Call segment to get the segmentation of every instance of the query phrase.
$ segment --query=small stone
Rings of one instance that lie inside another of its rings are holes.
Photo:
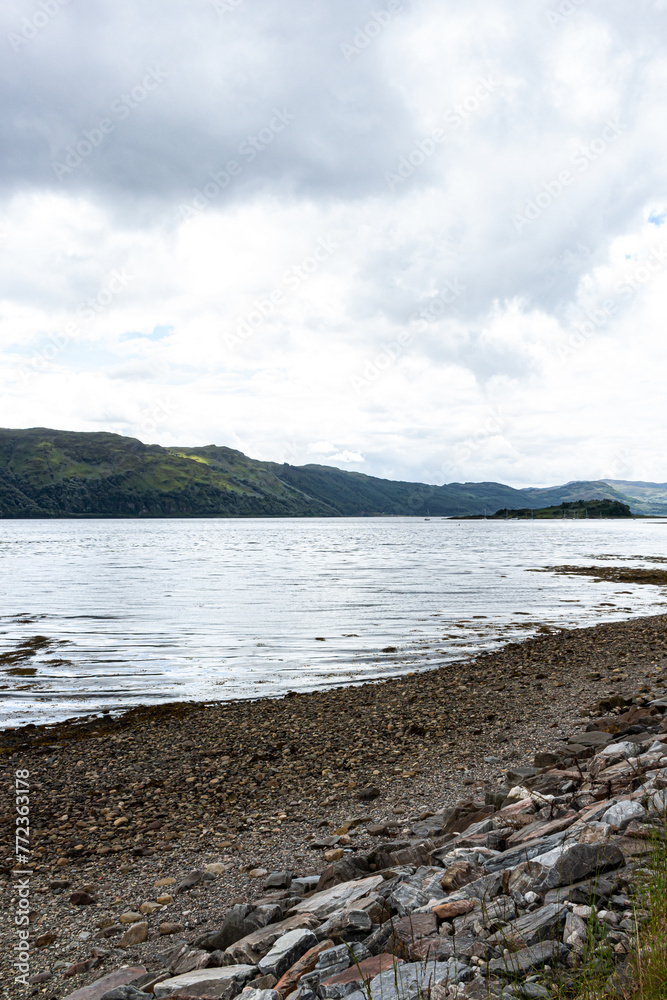
[[[119,922],[122,924],[131,924],[142,920],[142,914],[137,912],[132,911],[128,911],[119,916]]]
[[[73,905],[93,905],[96,901],[93,896],[92,896],[86,892],[80,891],[70,895],[69,900]]]
[[[123,948],[128,948],[146,941],[148,937],[148,923],[144,921],[139,923],[134,923],[123,935],[118,942],[118,947]]]
[[[141,914],[146,915],[151,915],[158,911],[162,909],[162,908],[158,903],[149,901],[145,901],[141,903],[139,909]]]
[[[112,924],[106,926],[100,930],[100,936],[104,938],[112,937],[123,932],[126,928],[127,925],[119,924]]]
[[[37,974],[29,979],[29,983],[32,985],[35,985],[49,981],[52,977],[51,971],[47,969],[44,972]]]
[[[159,931],[160,935],[165,936],[181,933],[184,930],[183,925],[173,922],[164,922],[159,925]]]
[[[324,860],[330,863],[336,861],[340,860],[344,857],[345,851],[341,848],[332,848],[334,849],[325,850],[324,855]]]
[[[165,894],[158,896],[157,901],[161,906],[165,906],[171,904],[173,901],[173,897],[168,894]]]
[[[209,872],[215,875],[222,875],[226,873],[228,869],[228,866],[222,863],[211,863],[204,866],[204,871]]]
[[[474,908],[474,902],[471,900],[462,900],[453,902],[441,904],[433,908],[432,912],[441,920],[449,920],[459,916],[464,916],[471,912]]]
[[[264,883],[264,889],[268,890],[273,889],[287,889],[291,887],[293,877],[291,872],[287,871],[278,871],[270,874],[266,879]]]
[[[46,947],[50,945],[56,940],[57,936],[55,932],[50,931],[42,934],[35,939],[34,943],[37,948],[41,948]]]
[[[203,875],[203,871],[196,870],[190,874],[178,884],[176,890],[175,889],[176,894],[187,891],[197,886],[202,881]]]
[[[254,879],[265,878],[269,874],[267,869],[259,867],[258,868],[254,868],[248,871],[248,876]]]
[[[375,786],[368,786],[363,788],[356,794],[356,798],[361,801],[370,801],[380,797],[382,793],[380,789]]]
[[[89,971],[94,960],[91,959],[87,960],[82,960],[72,964],[63,971],[63,976],[68,978]]]
[[[157,888],[160,888],[170,886],[176,884],[176,879],[168,877],[166,878],[162,878],[156,881],[153,885]]]

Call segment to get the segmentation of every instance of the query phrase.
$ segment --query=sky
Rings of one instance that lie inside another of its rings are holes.
[[[663,395],[667,377],[667,127],[666,0],[284,0],[4,0],[0,14],[0,426],[119,432],[155,444],[228,445],[258,459],[332,465],[386,478],[430,482],[502,481],[519,487],[600,478],[667,482]]]

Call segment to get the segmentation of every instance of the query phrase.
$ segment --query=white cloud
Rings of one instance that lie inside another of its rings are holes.
[[[436,481],[495,479],[523,485],[605,475],[622,463],[628,478],[667,479],[659,401],[667,370],[663,333],[667,267],[653,267],[646,282],[638,271],[661,258],[665,204],[663,115],[667,76],[658,5],[586,4],[552,28],[545,0],[429,0],[405,6],[347,63],[341,50],[378,5],[316,0],[308,10],[256,0],[218,17],[213,4],[163,3],[158,27],[143,0],[130,11],[101,0],[82,19],[70,5],[6,60],[1,74],[0,171],[0,349],[4,371],[0,421],[7,426],[105,427],[163,443],[227,444],[268,460],[356,465],[371,474]],[[155,64],[166,76],[67,177],[57,181],[51,162]],[[27,11],[16,1],[0,13],[0,31],[15,31]]]

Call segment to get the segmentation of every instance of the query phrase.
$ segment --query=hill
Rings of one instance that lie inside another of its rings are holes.
[[[393,481],[319,465],[296,466],[253,460],[236,450],[222,446],[188,447],[162,447],[108,432],[81,433],[39,428],[21,430],[0,429],[0,515],[6,518],[56,517],[127,517],[352,516],[404,515],[444,517],[480,514],[501,509],[535,509],[580,498],[617,500],[644,514],[647,505],[652,503],[651,513],[667,513],[667,487],[655,487],[665,495],[664,503],[651,498],[650,484],[634,484],[643,490],[635,502],[609,482],[573,483],[550,489],[517,489],[495,482],[434,485]]]
[[[602,519],[631,518],[633,515],[628,505],[615,500],[579,500],[571,502],[564,502],[557,506],[552,506],[536,509],[529,508],[513,509],[502,508],[487,519],[537,520],[550,519]],[[475,515],[465,519],[482,519],[485,515]]]

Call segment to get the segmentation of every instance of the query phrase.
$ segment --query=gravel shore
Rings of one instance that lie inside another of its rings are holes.
[[[326,866],[324,841],[353,816],[367,821],[344,835],[343,843],[365,851],[377,843],[365,830],[372,822],[399,835],[424,812],[437,812],[463,798],[479,800],[503,782],[506,769],[530,764],[536,750],[552,748],[583,723],[582,716],[591,704],[613,696],[646,700],[663,695],[662,666],[667,660],[667,615],[659,616],[547,634],[475,659],[389,681],[260,701],[174,705],[134,710],[116,719],[108,717],[50,727],[28,727],[0,734],[4,786],[8,792],[3,810],[5,901],[1,997],[33,995],[59,999],[126,961],[140,960],[146,966],[166,945],[156,932],[141,946],[122,953],[99,936],[101,925],[170,891],[155,882],[183,879],[192,870],[216,863],[215,879],[165,904],[154,924],[170,920],[186,931],[206,926],[233,902],[261,895],[261,883],[249,871],[291,869],[318,875]],[[13,939],[10,872],[14,866],[14,787],[16,771],[30,771],[32,933],[54,937],[52,943],[31,953],[31,976],[49,969],[53,978],[22,993],[14,986],[10,958]],[[97,968],[63,978],[63,970],[92,956],[99,951]],[[68,899],[75,889],[95,896],[93,905],[73,905]],[[49,888],[56,880],[69,883],[64,890]]]

